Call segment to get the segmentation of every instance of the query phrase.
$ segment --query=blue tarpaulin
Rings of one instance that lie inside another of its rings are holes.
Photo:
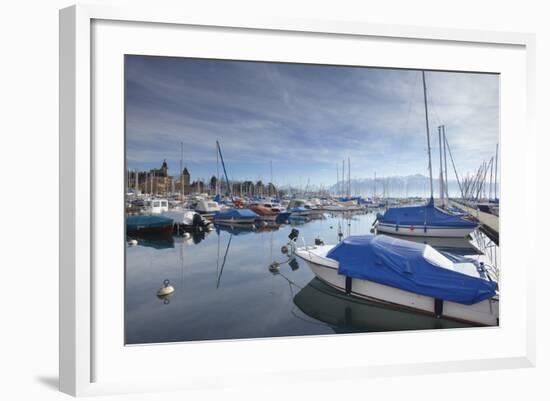
[[[242,209],[232,208],[224,211],[216,212],[213,219],[219,219],[228,220],[232,219],[239,220],[250,220],[252,221],[260,217],[256,213],[249,209]]]
[[[326,256],[339,262],[339,274],[354,278],[363,279],[411,292],[443,300],[447,300],[464,304],[473,304],[492,297],[496,294],[496,283],[439,266],[424,256],[426,245],[398,239],[383,235],[349,236],[329,252]]]
[[[478,225],[475,222],[469,221],[441,210],[434,206],[433,199],[426,205],[405,207],[389,208],[383,215],[379,215],[379,223],[394,224],[400,226],[435,226],[442,227],[465,228],[474,228]]]

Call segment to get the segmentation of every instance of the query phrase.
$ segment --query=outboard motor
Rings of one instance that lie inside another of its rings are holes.
[[[288,237],[290,240],[287,244],[282,246],[280,251],[284,254],[288,254],[289,252],[293,253],[294,251],[295,245],[294,245],[299,235],[299,231],[295,228],[293,228],[290,233]]]
[[[288,237],[290,240],[296,242],[297,239],[299,235],[299,230],[295,228],[293,228],[290,233]]]
[[[201,216],[197,213],[195,213],[193,217],[192,224],[192,226],[195,230],[196,229],[202,226],[202,220],[203,220]]]

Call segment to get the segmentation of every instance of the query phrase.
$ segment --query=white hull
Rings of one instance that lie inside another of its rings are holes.
[[[234,225],[239,224],[243,225],[246,224],[250,225],[255,223],[257,219],[214,219],[215,224],[216,223]]]
[[[357,297],[411,309],[434,315],[435,298],[417,294],[366,280],[351,278],[351,294]],[[466,305],[449,301],[443,301],[442,317],[478,324],[492,326],[498,325],[499,303],[498,299],[488,299],[472,305]],[[346,292],[346,277],[338,273],[338,262],[332,259],[323,256],[334,246],[331,245],[301,248],[295,251],[295,255],[306,261],[313,272],[317,277],[338,290]]]
[[[441,227],[427,226],[426,229],[422,226],[398,226],[396,230],[396,224],[387,224],[376,222],[375,228],[378,233],[385,233],[403,236],[426,237],[457,238],[464,238],[474,231],[477,228],[465,228]]]

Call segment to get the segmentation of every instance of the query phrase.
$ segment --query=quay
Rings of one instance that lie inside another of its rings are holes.
[[[479,210],[463,204],[453,200],[450,200],[450,203],[454,206],[467,213],[471,216],[475,218],[479,221],[481,225],[480,230],[490,238],[494,243],[499,244],[499,217],[492,214],[483,212]]]

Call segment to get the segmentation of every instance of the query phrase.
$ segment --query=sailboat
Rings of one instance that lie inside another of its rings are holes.
[[[424,93],[425,113],[428,155],[429,165],[431,197],[426,205],[405,207],[388,208],[384,214],[378,214],[377,218],[374,224],[375,232],[390,233],[399,235],[410,236],[439,237],[465,237],[475,230],[479,225],[475,222],[471,221],[446,211],[435,206],[433,195],[433,184],[428,114],[425,74],[422,70],[423,89]]]

